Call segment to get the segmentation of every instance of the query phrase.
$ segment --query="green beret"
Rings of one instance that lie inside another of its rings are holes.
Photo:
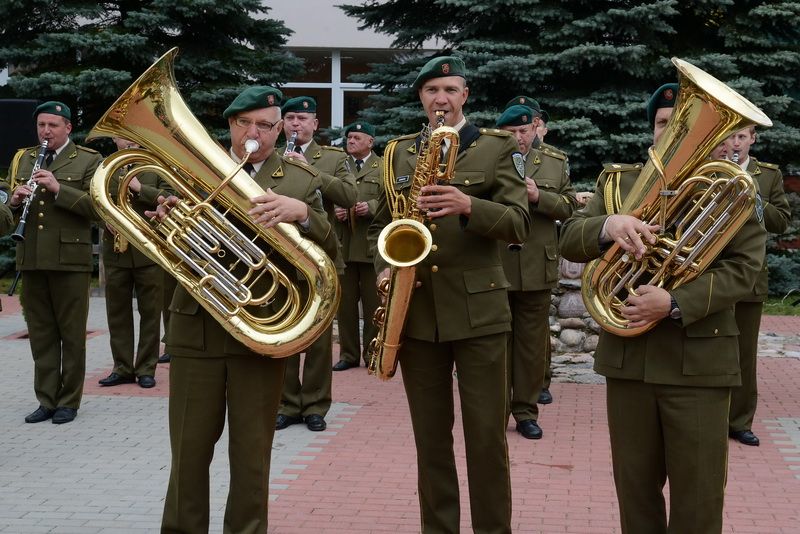
[[[678,94],[679,87],[677,83],[669,83],[663,85],[652,94],[647,104],[647,117],[651,128],[654,126],[656,111],[661,108],[673,108]]]
[[[306,96],[301,96],[299,97],[291,98],[284,103],[282,107],[282,113],[285,114],[289,112],[301,112],[316,113],[317,104],[314,98]]]
[[[254,86],[243,90],[223,112],[223,118],[227,119],[233,115],[241,112],[276,106],[280,106],[283,96],[280,90],[267,86]]]
[[[538,101],[528,96],[521,95],[513,98],[506,103],[505,109],[515,105],[521,105],[526,106],[536,111],[545,123],[549,122],[549,116],[547,112],[540,107]]]
[[[61,116],[65,118],[69,121],[71,121],[71,109],[65,104],[58,101],[48,101],[41,104],[35,109],[33,116],[35,120],[40,113],[46,113]]]
[[[349,125],[344,128],[343,133],[345,138],[351,132],[358,132],[363,133],[369,136],[374,138],[376,134],[375,127],[371,124],[367,122],[363,121],[357,121]]]
[[[503,112],[497,120],[496,125],[497,129],[503,126],[519,126],[531,124],[534,118],[539,114],[530,107],[519,105],[512,105]]]
[[[466,70],[464,62],[461,58],[454,56],[440,56],[432,59],[425,64],[420,71],[412,86],[415,90],[419,90],[426,81],[434,78],[452,76],[459,76],[466,79]]]

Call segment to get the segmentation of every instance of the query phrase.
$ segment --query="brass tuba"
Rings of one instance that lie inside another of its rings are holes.
[[[301,237],[294,225],[281,223],[267,230],[255,223],[247,212],[251,207],[250,198],[263,194],[261,187],[219,146],[191,113],[177,90],[173,69],[177,49],[172,49],[152,65],[117,101],[96,124],[88,137],[117,136],[131,140],[143,148],[122,150],[105,159],[96,172],[91,183],[91,195],[102,218],[180,282],[231,335],[254,352],[272,357],[285,357],[303,351],[332,322],[339,300],[338,278],[332,260],[314,243]],[[181,200],[159,224],[137,215],[124,193],[114,202],[110,189],[111,177],[126,165],[131,167],[120,179],[119,190],[126,191],[134,174],[150,171],[163,176],[176,191]],[[308,289],[294,282],[298,272],[305,279]]]
[[[432,235],[423,222],[426,215],[416,207],[422,186],[449,182],[452,178],[459,147],[459,134],[454,128],[443,126],[444,112],[437,112],[439,124],[433,131],[427,125],[423,131],[411,185],[407,197],[395,192],[392,172],[392,164],[395,145],[392,141],[387,146],[384,157],[383,175],[388,203],[394,220],[381,231],[377,244],[378,252],[391,266],[391,275],[378,283],[378,294],[386,303],[375,311],[374,321],[378,329],[377,337],[371,341],[368,351],[370,357],[368,371],[383,380],[391,379],[396,372],[398,352],[402,343],[402,336],[409,306],[416,282],[416,266],[428,256],[432,245]],[[450,139],[450,144],[446,159],[442,161],[441,152],[445,139]]]
[[[672,58],[680,74],[680,87],[674,109],[664,132],[656,145],[649,150],[649,158],[619,212],[632,215],[650,224],[658,224],[661,228],[655,244],[645,243],[647,250],[639,261],[615,243],[603,255],[587,264],[582,275],[582,296],[588,311],[604,330],[625,337],[637,336],[653,328],[657,322],[630,329],[620,310],[629,294],[635,294],[638,285],[649,284],[670,290],[694,279],[707,268],[751,215],[756,198],[757,188],[749,174],[731,162],[708,159],[713,149],[734,132],[752,125],[772,126],[772,122],[759,108],[715,78],[686,61]]]

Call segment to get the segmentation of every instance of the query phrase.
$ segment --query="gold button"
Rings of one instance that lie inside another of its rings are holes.
[[[45,193],[47,191],[46,188],[42,187],[44,188],[41,188],[40,192],[43,193]]]
[[[41,211],[38,215],[40,218],[44,216],[44,215]]]
[[[39,205],[44,205],[44,201],[40,200],[39,203]]]
[[[438,245],[434,244],[431,247],[431,251],[435,251],[434,252],[438,250]]]
[[[718,334],[719,330],[718,332],[718,329],[715,328],[714,330],[714,334]]]
[[[437,229],[437,225],[434,223],[435,224],[431,224],[429,228],[431,232],[432,231],[435,231]]]
[[[431,272],[435,273],[438,272],[439,269],[437,265],[433,265],[431,268]]]
[[[491,288],[494,288],[495,287],[495,283],[493,282],[492,282],[489,284]]]
[[[469,185],[470,183],[470,182],[467,178],[464,182],[465,185]]]
[[[67,181],[71,181],[71,177],[67,177]]]
[[[43,225],[39,225],[38,228],[40,230],[44,229],[43,228]]]

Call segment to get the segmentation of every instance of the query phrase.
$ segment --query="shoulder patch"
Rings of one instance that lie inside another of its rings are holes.
[[[94,154],[98,154],[100,153],[96,150],[80,145],[76,145],[77,149],[82,151]]]
[[[760,193],[756,193],[755,204],[755,211],[757,218],[760,223],[763,223],[764,217],[764,207],[762,198]]]
[[[525,161],[522,154],[519,152],[515,152],[511,155],[514,166],[518,173],[520,177],[524,180],[525,176]]]

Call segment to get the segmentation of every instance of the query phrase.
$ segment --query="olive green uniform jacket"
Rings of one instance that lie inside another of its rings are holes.
[[[509,384],[511,395],[511,412],[517,421],[538,420],[538,397],[546,382],[547,371],[550,365],[550,339],[549,322],[550,294],[558,279],[558,224],[570,217],[578,204],[569,177],[569,167],[566,155],[541,144],[539,149],[531,148],[525,160],[525,175],[535,181],[540,192],[537,204],[529,203],[529,211],[533,229],[521,247],[511,248],[504,243],[498,243],[505,272],[509,282],[509,301],[512,313],[512,333],[509,339]]]
[[[324,416],[329,410],[332,400],[332,363],[333,341],[332,336],[333,324],[305,351],[305,358],[303,364],[302,383],[300,379],[300,354],[288,358],[282,401],[281,413],[292,417],[314,415]],[[318,145],[313,139],[304,152],[307,162],[317,171],[322,182],[321,192],[324,208],[331,226],[335,228],[334,204],[347,209],[355,204],[358,192],[355,178],[349,165],[346,153],[340,148]],[[338,245],[338,252],[331,256],[335,261],[338,274],[343,275],[345,266],[341,252],[341,245],[336,237]]]
[[[214,447],[228,419],[231,462],[231,484],[225,518],[225,530],[233,532],[266,532],[270,457],[276,416],[285,368],[286,358],[271,358],[253,353],[227,333],[180,284],[173,295],[167,340],[167,350],[171,354],[169,416],[172,462],[162,524],[163,532],[207,532],[209,521],[209,465],[214,453]],[[275,152],[265,162],[254,179],[265,191],[269,187],[276,193],[305,201],[310,206],[308,230],[300,233],[320,245],[328,255],[336,254],[336,240],[323,209],[318,190],[322,185],[315,171],[302,163],[285,160]],[[292,278],[297,271],[290,269],[284,272]]]
[[[91,232],[91,221],[98,219],[88,193],[90,182],[101,160],[97,152],[69,141],[48,167],[61,185],[58,195],[38,187],[29,209],[24,232],[24,242],[17,244],[17,269],[25,272],[21,298],[28,327],[35,371],[34,388],[40,404],[47,408],[66,407],[79,409],[85,373],[85,347],[90,277],[93,267]],[[39,146],[21,150],[14,179],[17,184],[25,184],[30,177],[38,152]],[[23,207],[13,210],[16,218],[20,217]]]
[[[763,305],[768,293],[768,268],[765,261],[751,293],[736,304],[737,325],[740,331],[739,345],[742,380],[742,387],[732,389],[731,399],[729,429],[733,431],[751,430],[758,402],[757,368],[758,339]],[[756,182],[763,200],[763,208],[764,224],[767,232],[778,234],[782,233],[787,229],[791,216],[789,204],[784,191],[782,174],[777,165],[761,162],[751,156],[746,169]]]
[[[357,170],[355,159],[348,155],[349,164],[355,173],[358,192],[357,202],[366,202],[369,208],[368,215],[351,218],[354,208],[350,208],[347,221],[342,222],[337,220],[335,227],[342,246],[342,254],[345,265],[344,273],[340,276],[342,296],[337,317],[340,350],[339,359],[357,365],[362,358],[366,361],[366,350],[377,331],[373,321],[374,312],[378,305],[378,298],[376,288],[376,275],[374,270],[372,252],[368,243],[367,232],[377,210],[378,204],[384,193],[382,174],[382,159],[374,152],[364,161],[361,171]],[[363,329],[360,328],[359,300],[363,310]]]
[[[602,331],[595,355],[595,371],[605,376],[663,384],[719,387],[740,385],[737,341],[738,331],[733,311],[734,304],[749,294],[764,261],[765,229],[754,212],[749,220],[705,272],[690,282],[670,291],[682,313],[681,321],[665,319],[648,332],[636,337],[621,337]],[[560,245],[562,255],[570,261],[585,262],[600,256],[605,249],[598,240],[607,215],[606,204],[608,191],[604,186],[608,181],[601,177],[594,196],[585,207],[575,212],[562,229]],[[638,166],[614,169],[620,173],[620,195],[623,200],[635,181],[631,179]]]
[[[105,289],[107,317],[112,355],[114,365],[113,372],[125,377],[154,376],[159,352],[161,314],[163,306],[163,270],[132,243],[128,243],[127,249],[119,253],[114,251],[114,235],[106,229],[103,233],[103,259],[106,283]],[[130,192],[132,208],[143,218],[145,211],[155,209],[159,195],[166,197],[173,194],[167,181],[157,174],[148,172],[136,175],[142,187],[139,193]],[[134,355],[134,335],[133,298],[135,293],[139,317],[139,341]],[[111,178],[108,188],[113,192],[119,189],[121,172]]]
[[[423,221],[434,239],[429,255],[416,266],[416,276],[421,286],[414,289],[407,316],[404,341],[398,355],[415,435],[418,463],[418,491],[424,532],[457,532],[459,528],[459,491],[453,451],[453,366],[457,369],[469,475],[468,479],[473,529],[482,532],[510,532],[511,502],[506,434],[508,407],[506,360],[506,340],[511,318],[507,293],[508,284],[498,250],[498,242],[524,242],[531,228],[525,184],[511,157],[519,150],[513,136],[501,130],[479,129],[468,123],[459,131],[460,145],[451,185],[471,198],[470,216],[452,215]],[[417,161],[417,134],[397,138],[393,155],[384,154],[384,166],[391,164],[395,191],[406,195],[410,189]],[[393,219],[386,198],[382,199],[368,236],[374,245],[382,229]],[[374,261],[378,274],[389,265],[377,254]]]

